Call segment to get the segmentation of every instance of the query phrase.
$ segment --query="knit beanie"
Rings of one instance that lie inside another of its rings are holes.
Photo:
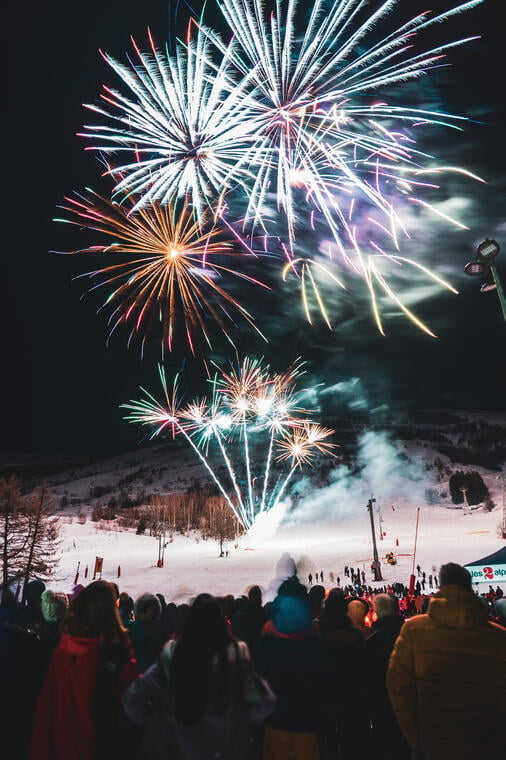
[[[67,595],[62,592],[55,592],[48,589],[43,592],[41,596],[41,609],[45,620],[50,623],[56,623],[62,620],[68,607]]]

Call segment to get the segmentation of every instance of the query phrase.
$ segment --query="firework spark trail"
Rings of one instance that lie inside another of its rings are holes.
[[[253,162],[259,166],[256,183],[250,196],[250,208],[259,222],[258,209],[262,208],[267,186],[275,179],[278,206],[282,207],[286,215],[289,233],[292,238],[297,215],[294,211],[290,177],[293,170],[314,171],[314,181],[320,185],[323,198],[330,194],[316,168],[314,154],[335,158],[335,168],[354,185],[357,192],[389,214],[390,206],[379,192],[373,192],[367,179],[371,156],[379,156],[391,162],[393,171],[397,162],[409,167],[417,153],[400,144],[393,132],[376,124],[372,130],[369,119],[382,117],[414,123],[419,121],[456,127],[457,116],[403,107],[390,107],[386,104],[358,105],[349,98],[382,87],[416,78],[438,65],[445,52],[476,37],[450,42],[411,56],[412,37],[428,27],[479,4],[482,0],[465,3],[432,18],[421,13],[360,53],[357,46],[380,21],[394,10],[398,0],[388,0],[371,13],[360,0],[335,0],[330,6],[323,0],[316,0],[301,38],[297,38],[295,17],[299,6],[296,0],[276,4],[275,12],[270,13],[260,0],[224,0],[219,5],[232,32],[239,53],[231,58],[243,75],[251,74],[251,84],[256,86],[256,109],[262,122]],[[332,110],[339,117],[332,120]],[[365,168],[364,179],[359,173]]]
[[[289,262],[304,261],[298,274],[295,267],[284,266],[283,279],[292,271],[299,277],[304,311],[311,324],[309,292],[329,329],[331,322],[311,269],[316,267],[341,288],[342,280],[314,259],[301,258],[294,251],[297,224],[301,221],[300,207],[295,208],[295,187],[306,188],[306,201],[312,225],[314,210],[321,215],[336,243],[344,264],[366,282],[377,327],[384,334],[370,272],[382,287],[383,295],[396,305],[414,324],[434,336],[401,302],[392,286],[377,278],[373,260],[384,237],[392,250],[400,251],[399,234],[409,237],[396,207],[406,191],[438,189],[437,184],[419,181],[424,173],[457,173],[482,182],[481,178],[460,167],[423,167],[435,158],[416,147],[412,134],[399,127],[440,126],[461,130],[464,116],[378,101],[376,92],[392,85],[413,80],[444,64],[447,51],[479,38],[473,35],[420,50],[413,42],[429,28],[478,5],[484,0],[472,0],[435,15],[431,11],[416,15],[368,46],[371,32],[387,17],[393,18],[399,0],[386,0],[372,11],[360,0],[316,0],[301,35],[297,35],[297,0],[276,3],[273,12],[259,0],[222,0],[219,6],[234,36],[233,45],[224,48],[244,77],[248,72],[255,87],[253,108],[259,120],[258,138],[249,155],[257,176],[249,192],[247,216],[266,232],[270,221],[262,214],[272,187],[278,207],[285,214],[289,245],[283,248]],[[375,238],[362,240],[351,218],[358,201],[360,209],[370,207],[384,216],[385,224],[373,219],[376,229]],[[411,196],[409,200],[457,227],[465,226],[423,199]],[[436,282],[453,290],[426,269],[425,273]],[[362,102],[370,92],[370,103]]]
[[[161,434],[169,424],[176,434],[180,433],[198,455],[236,517],[246,529],[251,528],[257,516],[280,502],[295,471],[305,464],[310,464],[317,453],[333,455],[334,445],[326,440],[334,431],[310,422],[307,411],[297,406],[302,391],[295,391],[295,380],[301,373],[301,365],[297,364],[285,373],[276,374],[257,360],[246,359],[230,372],[223,371],[213,381],[212,400],[200,399],[178,408],[176,386],[170,395],[163,367],[159,369],[166,405],[161,404],[149,393],[143,389],[146,399],[121,405],[131,412],[125,417],[131,422],[155,426],[152,437]],[[251,453],[250,445],[237,443],[237,437],[246,439],[263,433],[268,435],[267,456],[263,459],[264,474],[261,497],[254,492],[250,459]],[[232,490],[237,498],[237,506],[233,503],[221,475],[211,463],[212,452],[210,445],[214,440],[223,458]],[[273,472],[274,447],[280,450],[274,459],[280,464],[274,473],[275,483],[269,489],[269,482]],[[245,488],[237,473],[238,460],[247,473]],[[280,471],[286,461],[291,465],[287,475]]]
[[[233,341],[228,323],[232,322],[229,308],[239,314],[262,336],[249,312],[215,280],[225,278],[238,278],[256,286],[267,287],[258,280],[217,262],[226,258],[235,262],[243,257],[256,258],[250,253],[237,251],[231,242],[223,239],[223,230],[215,225],[205,232],[186,208],[156,204],[135,211],[90,191],[85,195],[65,198],[69,205],[63,207],[71,217],[57,220],[84,227],[112,239],[112,243],[91,246],[71,253],[108,254],[115,257],[121,256],[127,260],[80,275],[101,280],[90,289],[113,287],[101,309],[117,303],[109,319],[110,337],[120,324],[134,323],[129,340],[143,330],[144,323],[160,311],[162,327],[162,348],[173,349],[177,315],[181,312],[187,343],[194,354],[195,333],[200,334],[211,345],[207,321],[214,321],[233,346]]]

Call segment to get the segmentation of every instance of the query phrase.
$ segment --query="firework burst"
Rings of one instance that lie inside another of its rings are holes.
[[[126,420],[155,428],[152,437],[159,435],[169,426],[186,440],[208,472],[234,514],[247,531],[258,515],[275,507],[284,495],[296,469],[309,464],[319,455],[333,455],[334,444],[328,440],[334,431],[313,422],[308,418],[310,412],[299,405],[303,391],[296,389],[297,380],[303,371],[300,362],[279,375],[258,360],[246,358],[229,370],[222,370],[212,381],[213,390],[210,398],[196,399],[184,405],[177,406],[177,378],[170,394],[163,369],[159,370],[166,403],[160,403],[144,389],[145,399],[122,405],[129,410]]]
[[[243,166],[247,151],[246,139],[252,127],[251,121],[246,118],[248,77],[232,79],[226,54],[216,65],[213,61],[213,32],[207,28],[206,34],[190,23],[186,44],[177,43],[175,57],[170,57],[157,49],[150,34],[150,53],[143,53],[132,39],[139,64],[126,66],[105,53],[101,54],[130,92],[130,98],[105,86],[101,98],[105,106],[91,105],[85,106],[113,122],[112,126],[86,126],[82,135],[96,142],[90,149],[109,154],[127,153],[132,160],[109,169],[109,173],[119,178],[115,189],[116,193],[135,197],[134,210],[146,207],[152,203],[170,203],[188,194],[200,225],[211,208],[219,207],[219,199],[227,187],[244,185],[248,172]]]
[[[110,291],[103,306],[113,309],[109,319],[110,335],[122,324],[131,326],[129,341],[137,334],[141,335],[143,347],[153,319],[162,326],[162,350],[172,351],[178,324],[182,324],[182,330],[190,350],[195,354],[195,335],[200,335],[211,346],[208,321],[216,323],[233,346],[231,333],[234,313],[244,319],[260,333],[249,313],[220,283],[227,278],[239,278],[244,282],[265,287],[261,282],[219,262],[225,259],[236,261],[252,254],[236,252],[232,242],[223,239],[223,231],[215,226],[205,233],[187,209],[157,203],[134,211],[89,191],[87,195],[67,197],[68,205],[63,207],[70,215],[70,219],[59,219],[102,234],[112,242],[88,247],[71,253],[84,252],[105,255],[123,260],[82,275],[100,281],[90,289],[105,288]]]

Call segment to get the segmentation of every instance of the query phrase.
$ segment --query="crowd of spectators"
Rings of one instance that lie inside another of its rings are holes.
[[[291,576],[282,582],[273,601],[264,604],[260,586],[254,585],[241,597],[201,594],[190,604],[170,604],[161,593],[144,593],[134,599],[111,582],[100,580],[74,588],[70,595],[48,589],[38,579],[28,584],[22,605],[4,588],[0,605],[0,733],[7,760],[163,760],[358,760],[371,757],[381,760],[498,758],[504,750],[503,728],[506,717],[506,602],[499,587],[479,596],[473,592],[469,572],[451,562],[432,576],[430,594],[398,584],[371,589],[360,575],[346,568],[343,577],[354,582],[329,588]]]

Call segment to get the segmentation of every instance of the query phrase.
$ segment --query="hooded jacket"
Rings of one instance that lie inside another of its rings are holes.
[[[274,603],[274,618],[266,623],[258,644],[257,655],[258,672],[268,680],[277,698],[276,707],[266,722],[272,727],[286,731],[309,733],[314,732],[319,724],[319,712],[322,701],[322,696],[327,690],[327,681],[330,676],[333,664],[329,645],[319,634],[312,620],[311,610],[306,599],[287,596],[278,596]]]
[[[138,674],[137,664],[128,641],[104,645],[101,638],[85,638],[63,633],[51,660],[37,705],[32,740],[31,760],[94,760],[101,756],[101,750],[97,748],[98,735],[102,733],[101,721],[110,717],[110,703],[116,703],[119,709],[121,693]],[[114,743],[114,724],[103,727],[109,735],[106,739]],[[107,684],[101,676],[102,672],[106,674]]]
[[[506,719],[506,630],[487,620],[487,611],[480,599],[471,592],[455,585],[445,585],[430,601],[428,613],[411,618],[404,623],[391,656],[387,676],[387,687],[397,720],[411,747],[421,750],[425,760],[467,760],[500,756],[500,735]]]

